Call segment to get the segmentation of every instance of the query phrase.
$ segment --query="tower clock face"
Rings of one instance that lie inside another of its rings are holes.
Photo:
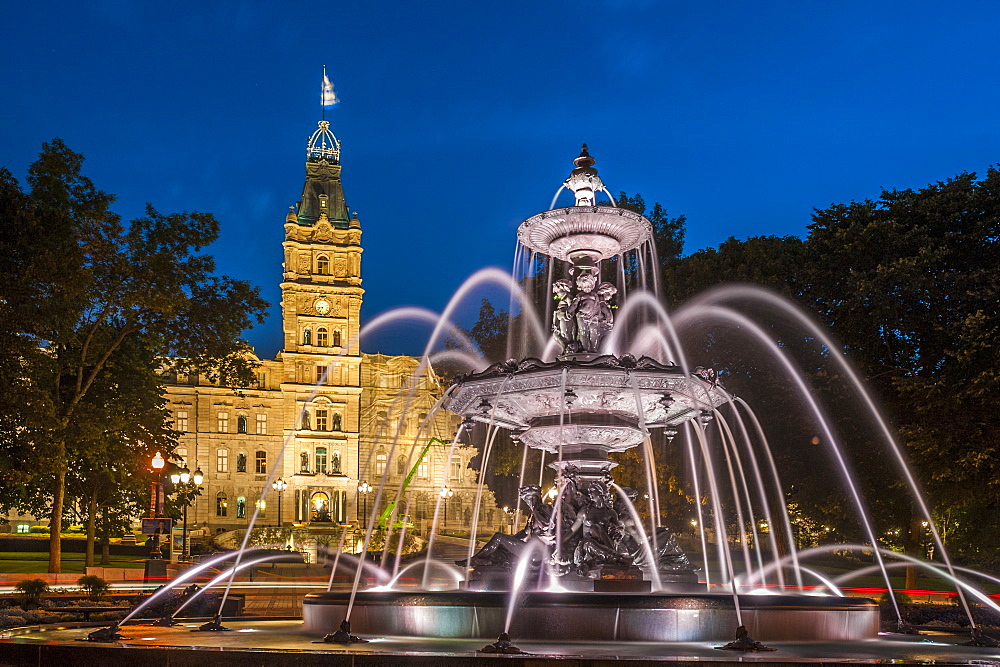
[[[320,299],[315,302],[314,306],[317,313],[321,315],[326,315],[330,310],[330,306],[329,302],[324,299]]]

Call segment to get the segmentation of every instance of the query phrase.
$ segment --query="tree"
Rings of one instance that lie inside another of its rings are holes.
[[[211,214],[192,212],[163,215],[147,204],[146,215],[124,226],[111,208],[114,197],[98,189],[82,172],[83,158],[58,139],[46,144],[28,173],[29,192],[24,193],[6,169],[1,174],[0,258],[6,279],[0,290],[4,316],[2,339],[21,341],[14,356],[4,359],[0,384],[15,383],[31,390],[26,402],[8,394],[0,399],[7,457],[14,452],[46,461],[45,467],[3,473],[11,479],[35,478],[35,488],[50,494],[50,572],[60,572],[60,534],[65,507],[69,462],[76,459],[72,432],[85,430],[87,397],[100,385],[114,356],[132,339],[141,338],[165,365],[201,373],[226,384],[239,386],[252,380],[253,367],[240,333],[263,318],[267,304],[249,283],[215,275],[213,258],[199,252],[218,237],[218,223]]]
[[[951,538],[976,535],[980,546],[996,539],[1000,526],[984,500],[995,496],[1000,446],[989,417],[997,411],[995,368],[1000,352],[996,345],[1000,322],[996,306],[1000,291],[1000,172],[991,168],[982,180],[969,172],[916,190],[883,191],[877,200],[835,205],[815,213],[807,241],[811,257],[806,274],[807,296],[844,345],[844,349],[880,396],[890,417],[899,425],[901,438],[908,448],[939,513],[959,517]],[[910,537],[908,549],[918,551],[921,517],[910,504],[909,515],[897,519]],[[961,516],[975,505],[983,511],[971,522]]]

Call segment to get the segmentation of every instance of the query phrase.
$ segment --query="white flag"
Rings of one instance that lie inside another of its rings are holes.
[[[322,87],[321,100],[321,106],[325,108],[330,108],[339,103],[339,100],[334,91],[334,87],[332,83],[329,79],[326,74],[324,74]]]

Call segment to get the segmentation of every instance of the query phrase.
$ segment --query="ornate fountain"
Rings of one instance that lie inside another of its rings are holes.
[[[548,452],[557,479],[555,499],[547,503],[538,486],[522,486],[521,498],[531,512],[526,528],[516,535],[496,534],[462,566],[468,575],[460,591],[366,591],[308,594],[302,604],[306,631],[329,633],[347,617],[361,634],[479,638],[502,636],[492,649],[499,650],[505,636],[558,641],[684,641],[729,639],[737,627],[765,640],[849,640],[873,637],[878,630],[879,608],[870,600],[835,597],[714,593],[692,588],[698,574],[666,526],[643,527],[633,504],[637,491],[614,484],[612,454],[642,445],[653,429],[672,429],[691,421],[699,429],[728,398],[713,370],[700,367],[690,370],[649,358],[602,353],[602,343],[614,326],[613,302],[619,289],[602,279],[602,263],[652,241],[652,223],[634,211],[596,204],[596,193],[606,191],[585,145],[563,187],[574,193],[576,205],[547,211],[524,220],[517,233],[522,245],[562,263],[567,277],[553,281],[552,290],[558,301],[550,326],[561,351],[552,362],[533,358],[505,361],[457,379],[446,398],[445,407],[471,421],[509,430],[525,446]],[[655,580],[662,588],[649,590]]]
[[[522,245],[565,264],[565,272],[571,279],[557,279],[552,286],[558,305],[553,312],[552,335],[561,348],[556,361],[547,363],[534,358],[504,361],[458,379],[445,407],[467,419],[514,431],[517,441],[553,455],[559,493],[553,506],[546,505],[527,487],[521,494],[532,513],[528,528],[516,537],[497,534],[471,561],[470,588],[509,588],[509,577],[527,540],[534,537],[546,544],[545,574],[560,577],[563,586],[579,590],[649,590],[650,575],[662,582],[698,581],[692,567],[669,530],[662,526],[647,532],[637,526],[630,505],[636,494],[627,488],[613,495],[610,453],[625,451],[641,444],[652,429],[675,428],[684,422],[707,416],[727,399],[711,369],[698,368],[692,372],[648,358],[600,354],[601,343],[614,326],[611,302],[619,290],[611,282],[601,282],[602,263],[651,241],[652,225],[645,217],[623,208],[595,205],[595,193],[605,189],[585,145],[564,185],[575,195],[576,205],[537,214],[522,223],[517,234]],[[594,587],[579,580],[596,580]]]

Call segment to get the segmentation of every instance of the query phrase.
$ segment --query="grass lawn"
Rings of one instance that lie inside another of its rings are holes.
[[[0,552],[0,572],[7,573],[43,573],[47,571],[49,558],[46,552]],[[63,553],[61,560],[62,573],[84,573],[84,553]],[[146,559],[129,556],[116,556],[112,555],[110,560],[111,564],[107,567],[118,568],[142,568]],[[95,563],[100,563],[100,554],[95,557]]]

